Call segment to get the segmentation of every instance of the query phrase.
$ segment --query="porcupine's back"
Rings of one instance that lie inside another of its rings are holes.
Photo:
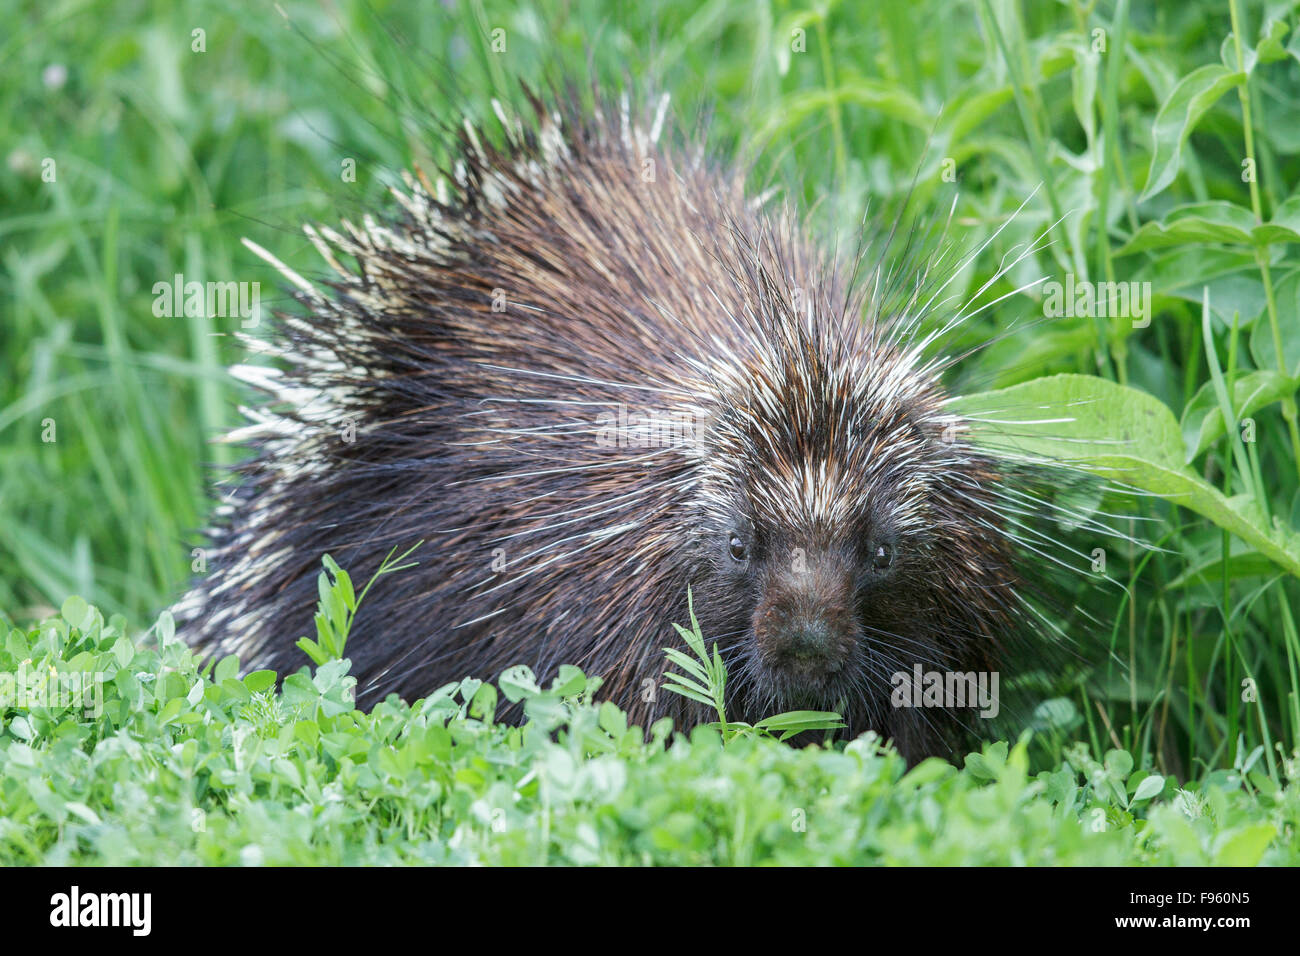
[[[1013,579],[985,488],[996,477],[991,465],[960,445],[927,365],[863,312],[841,268],[798,239],[790,218],[758,211],[735,173],[657,143],[664,110],[640,126],[625,106],[588,117],[539,109],[535,125],[504,118],[506,145],[497,151],[468,126],[448,197],[409,177],[399,218],[307,231],[337,275],[313,285],[290,273],[303,313],[282,317],[272,350],[287,359],[287,372],[241,366],[236,373],[271,396],[234,437],[257,448],[231,501],[218,510],[208,571],[184,604],[191,640],[205,651],[239,654],[244,665],[290,672],[305,662],[293,641],[310,630],[320,555],[328,551],[364,581],[389,551],[424,539],[417,567],[378,582],[347,646],[363,705],[394,691],[411,700],[464,675],[494,678],[506,666],[526,662],[545,677],[563,662],[606,677],[605,695],[646,720],[670,704],[643,701],[641,690],[660,676],[671,622],[684,620],[686,586],[693,585],[707,634],[731,652],[739,713],[809,697],[765,678],[777,658],[741,646],[746,621],[788,623],[801,605],[782,573],[786,554],[831,611],[863,620],[856,670],[835,685],[853,730],[873,726],[919,753],[949,734],[887,707],[889,667],[945,664],[967,669],[993,666]],[[748,562],[784,549],[759,580],[739,579],[715,545],[731,521],[744,524]],[[891,543],[889,587],[855,581],[850,551],[886,539]],[[899,539],[907,544],[900,578],[891,553]],[[658,421],[652,434],[636,429],[637,415]]]

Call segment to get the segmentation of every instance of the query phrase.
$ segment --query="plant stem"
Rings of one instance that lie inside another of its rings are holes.
[[[841,188],[847,188],[847,154],[840,112],[839,90],[830,53],[827,33],[825,25],[825,13],[817,19],[818,41],[824,78],[830,97],[830,115],[835,154],[836,178]]]
[[[1249,80],[1247,73],[1237,88],[1242,111],[1243,129],[1248,167],[1251,174],[1248,182],[1252,211],[1257,224],[1263,224],[1262,209],[1254,147]],[[1289,378],[1279,325],[1276,303],[1268,260],[1268,244],[1256,244],[1254,250],[1255,259],[1260,270],[1266,296],[1267,309],[1279,373]],[[1300,428],[1297,424],[1297,408],[1294,396],[1289,396],[1281,401],[1283,417],[1287,423],[1297,475],[1300,476]],[[1245,73],[1241,23],[1239,12],[1239,0],[1229,0],[1231,24],[1238,69]]]
[[[1102,111],[1102,128],[1096,151],[1098,170],[1096,224],[1097,231],[1098,261],[1108,282],[1114,283],[1115,277],[1108,232],[1110,185],[1111,181],[1105,155],[1112,149],[1115,153],[1114,169],[1122,167],[1118,149],[1118,91],[1128,15],[1128,0],[1118,0],[1112,22],[1101,101]],[[1116,331],[1113,347],[1117,379],[1123,385],[1127,379],[1127,339]]]

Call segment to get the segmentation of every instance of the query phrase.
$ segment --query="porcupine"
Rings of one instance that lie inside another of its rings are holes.
[[[666,713],[685,725],[708,715],[675,693],[653,692],[691,591],[702,630],[728,664],[728,716],[751,721],[783,708],[838,710],[851,734],[874,728],[912,760],[952,748],[971,712],[891,707],[891,675],[914,667],[986,674],[1005,666],[1008,643],[1032,621],[1016,539],[1002,503],[1016,470],[970,439],[939,378],[948,364],[917,331],[936,284],[911,276],[912,289],[887,306],[888,275],[865,255],[837,256],[807,238],[800,216],[749,196],[742,177],[691,142],[666,144],[664,99],[652,110],[601,100],[586,109],[531,97],[533,115],[498,112],[498,142],[467,122],[459,134],[459,160],[436,188],[425,176],[405,174],[396,216],[305,230],[335,275],[313,284],[253,246],[291,279],[300,308],[278,315],[274,339],[245,341],[282,359],[287,368],[239,366],[234,373],[271,396],[230,439],[255,448],[211,533],[209,568],[180,607],[191,643],[206,654],[238,653],[245,667],[291,672],[307,661],[293,641],[309,631],[322,552],[330,552],[363,581],[390,551],[424,539],[417,566],[377,582],[346,647],[362,707],[393,692],[412,700],[465,675],[493,679],[508,665],[529,664],[543,680],[565,662],[605,678],[601,693],[643,724]]]

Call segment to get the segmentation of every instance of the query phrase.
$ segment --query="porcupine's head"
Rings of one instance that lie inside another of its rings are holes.
[[[687,512],[701,557],[694,593],[706,636],[728,649],[730,693],[748,716],[798,708],[840,711],[853,732],[875,727],[905,749],[931,750],[971,724],[969,713],[902,711],[890,706],[894,674],[911,674],[918,663],[926,672],[988,672],[999,667],[1001,644],[1013,624],[1019,599],[1013,549],[996,506],[1003,469],[969,442],[967,423],[946,409],[947,396],[902,319],[864,323],[857,317],[874,306],[835,308],[835,297],[812,294],[804,310],[771,298],[753,351],[720,364],[708,378],[713,401],[701,430],[701,477]]]

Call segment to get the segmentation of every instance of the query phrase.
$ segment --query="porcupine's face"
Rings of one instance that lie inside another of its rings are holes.
[[[829,709],[879,715],[888,702],[891,674],[920,662],[965,663],[950,656],[959,635],[980,629],[979,612],[952,582],[960,580],[978,590],[996,584],[997,572],[981,566],[982,579],[962,565],[986,535],[950,499],[965,463],[950,441],[956,420],[944,414],[932,385],[904,376],[891,380],[880,372],[889,363],[878,358],[835,366],[795,359],[773,378],[748,382],[720,410],[712,435],[715,460],[701,532],[707,559],[709,626],[730,654],[738,692],[761,709],[773,706]]]

